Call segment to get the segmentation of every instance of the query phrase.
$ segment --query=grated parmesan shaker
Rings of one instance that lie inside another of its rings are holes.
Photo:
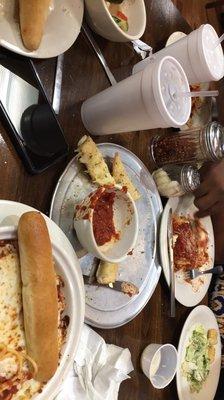
[[[179,197],[187,193],[192,192],[197,189],[200,184],[200,174],[198,170],[195,166],[187,165],[178,165],[172,164],[174,165],[167,165],[153,172],[153,176],[159,192],[162,196],[167,197]]]

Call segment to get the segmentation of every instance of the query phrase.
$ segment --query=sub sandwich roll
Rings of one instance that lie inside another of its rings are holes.
[[[23,41],[25,47],[30,50],[33,51],[39,48],[43,34],[46,20],[48,15],[49,5],[50,7],[51,0],[19,0],[20,16],[20,24],[21,34]]]
[[[46,382],[53,376],[57,368],[59,359],[58,338],[58,302],[56,280],[54,268],[51,244],[47,227],[44,219],[40,213],[36,212],[27,212],[21,216],[18,226],[18,240],[21,268],[22,290],[24,321],[27,354],[36,362],[38,370],[34,377],[37,381]]]

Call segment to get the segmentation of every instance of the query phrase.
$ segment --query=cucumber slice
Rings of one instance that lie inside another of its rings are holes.
[[[115,16],[113,16],[114,21],[115,21],[120,28],[125,32],[127,32],[129,28],[128,21],[123,20]]]

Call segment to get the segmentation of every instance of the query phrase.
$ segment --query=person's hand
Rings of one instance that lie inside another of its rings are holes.
[[[199,211],[197,214],[198,217],[203,217],[209,215],[213,215],[218,213],[224,210],[224,159],[219,162],[215,163],[209,163],[204,165],[200,170],[201,179],[201,183],[197,190],[194,192],[195,198],[195,204]]]

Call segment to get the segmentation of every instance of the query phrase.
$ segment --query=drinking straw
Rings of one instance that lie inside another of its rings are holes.
[[[214,46],[214,50],[224,39],[224,34],[222,34],[217,41]]]
[[[217,90],[210,90],[212,91],[206,90],[208,91],[204,90],[205,91],[201,90],[203,91],[197,91],[185,92],[179,93],[179,96],[186,97],[215,97],[219,95],[219,91]]]

